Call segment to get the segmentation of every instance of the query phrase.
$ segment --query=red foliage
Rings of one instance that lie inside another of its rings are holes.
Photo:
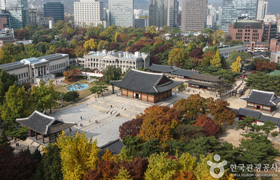
[[[197,48],[193,50],[189,55],[189,56],[194,58],[197,59],[201,59],[203,54],[203,52],[202,48]]]
[[[128,52],[135,53],[135,52],[140,50],[144,47],[146,46],[139,44],[141,45],[132,45],[128,50]]]
[[[276,64],[275,62],[261,61],[257,61],[256,64],[256,68],[258,71],[262,71],[275,70],[276,68]]]
[[[195,126],[199,126],[203,128],[204,132],[205,135],[208,136],[218,136],[216,135],[220,132],[220,128],[216,126],[212,119],[206,116],[199,116],[194,125]]]
[[[122,167],[129,171],[131,177],[136,180],[144,180],[144,174],[148,166],[148,161],[149,160],[138,157],[139,158],[136,158],[131,161],[113,162],[115,161],[101,161],[98,165],[96,169],[97,170],[89,170],[86,175],[85,174],[84,180],[89,180],[108,179],[113,179],[119,173],[119,169]]]
[[[143,120],[139,118],[138,119],[134,119],[130,121],[124,123],[119,127],[120,137],[122,139],[123,139],[128,136],[130,136],[134,137],[138,135],[140,131],[142,123],[143,123]]]
[[[76,69],[63,72],[63,74],[65,78],[66,81],[70,82],[75,80],[79,78],[80,76],[81,78],[82,73],[81,73],[82,71],[78,68],[76,68]]]
[[[75,55],[74,49],[72,48],[68,48],[58,47],[55,52],[57,53],[68,54],[69,54],[69,58],[73,58]]]
[[[35,179],[36,173],[36,169],[38,162],[36,159],[34,159],[30,153],[21,153],[17,155],[14,155],[11,148],[9,146],[5,145],[0,145],[0,175],[1,179],[16,179],[20,180],[27,179]]]
[[[111,42],[107,50],[110,51],[116,50],[120,45],[119,43],[115,42]]]

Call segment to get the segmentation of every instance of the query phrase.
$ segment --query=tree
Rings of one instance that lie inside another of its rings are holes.
[[[239,73],[240,72],[241,64],[241,58],[239,55],[236,60],[237,61],[233,63],[232,66],[232,72]]]
[[[213,59],[210,61],[211,65],[216,65],[214,66],[221,67],[222,66],[220,54],[219,50],[217,50],[215,55]]]
[[[5,51],[2,49],[0,49],[0,64],[4,64],[14,62],[14,58],[13,57],[9,52]]]
[[[116,176],[115,176],[114,180],[133,180],[130,175],[129,172],[130,171],[128,171],[124,168],[122,167],[119,171],[118,175]]]
[[[106,86],[98,85],[99,86],[94,86],[89,89],[91,92],[92,93],[97,93],[99,96],[99,94],[103,95],[103,92],[107,90],[108,90]]]
[[[92,137],[90,140],[86,138],[85,132],[84,134],[79,134],[77,131],[76,137],[71,136],[67,138],[66,137],[64,130],[61,135],[60,134],[58,140],[57,144],[59,148],[61,151],[60,156],[61,154],[61,161],[63,176],[64,179],[82,179],[83,177],[87,172],[89,169],[95,170],[99,160],[99,156],[100,150],[97,145],[97,141],[93,142]]]
[[[252,133],[255,129],[255,126],[253,124],[256,120],[257,122],[257,119],[252,117],[246,116],[245,118],[237,122],[237,129],[247,130],[246,131],[247,134],[248,130],[252,131]]]
[[[215,101],[209,105],[210,113],[212,115],[214,123],[217,125],[222,126],[227,124],[228,125],[233,124],[236,116],[236,113],[229,108],[229,104],[227,101],[223,100],[217,100]]]
[[[203,54],[203,58],[201,64],[203,66],[210,66],[210,63],[213,58],[214,58],[215,54],[211,51],[208,52]]]
[[[143,119],[131,119],[133,120],[124,123],[119,127],[120,137],[122,139],[127,138],[125,137],[130,136],[134,137],[138,135],[140,131],[142,123],[143,123]]]
[[[5,70],[1,69],[0,70],[0,105],[2,104],[5,98],[4,99],[5,94],[8,90],[10,86],[11,86],[17,81],[17,77],[15,75],[11,75],[3,71]]]
[[[245,62],[251,59],[252,57],[253,56],[249,53],[245,52],[239,52],[235,50],[233,50],[232,53],[229,54],[229,56],[228,60],[227,60],[229,64],[233,64],[239,56],[241,57],[239,58],[243,59],[241,60]]]
[[[63,74],[65,78],[66,81],[70,82],[75,80],[82,75],[81,70],[79,68],[75,68],[77,69],[66,71],[64,71]]]
[[[208,100],[204,98],[197,94],[198,95],[192,95],[186,99],[181,99],[174,104],[174,108],[179,112],[180,112],[181,116],[188,120],[192,120],[196,119],[199,115],[203,115],[206,114],[207,110],[207,102]]]
[[[76,91],[69,91],[71,92],[67,92],[64,96],[64,100],[68,102],[72,102],[76,101],[79,97],[79,93]]]
[[[183,67],[184,64],[187,58],[187,56],[184,52],[184,49],[180,48],[175,48],[171,50],[169,54],[168,63],[170,65],[175,65],[177,67]]]
[[[202,127],[205,134],[205,136],[214,136],[216,137],[220,131],[220,128],[216,126],[212,119],[206,116],[199,116],[194,125],[194,126],[198,126]]]
[[[61,163],[60,150],[56,144],[50,144],[46,147],[45,152],[45,153],[42,160],[38,166],[37,168],[36,179],[37,180],[42,180],[40,179],[49,180],[62,180],[63,176],[61,168]]]
[[[268,136],[268,135],[271,131],[276,129],[277,127],[274,122],[270,121],[267,121],[263,123],[265,124],[261,126],[255,125],[259,127],[255,128],[258,130],[261,130],[265,132],[267,136]]]
[[[181,140],[186,143],[188,143],[193,139],[201,137],[204,137],[205,135],[203,131],[202,127],[196,126],[194,126],[190,124],[179,124],[174,130],[174,138],[177,139]]]
[[[243,135],[248,139],[242,139],[239,149],[240,153],[239,160],[244,163],[247,164],[271,164],[273,163],[276,156],[277,156],[279,152],[274,148],[272,144],[267,138],[268,137],[258,133],[250,133],[246,135]]]
[[[102,74],[103,73],[102,81],[106,83],[108,83],[112,80],[117,80],[121,79],[121,68],[117,68],[114,66],[106,66],[108,67],[104,70],[103,70]]]
[[[172,133],[172,132],[176,126],[179,122],[179,113],[176,109],[164,106],[151,106],[153,107],[146,108],[144,112],[145,113],[136,117],[144,120],[139,133],[138,136],[139,137],[146,141],[153,139],[159,140],[160,142],[164,142],[173,138]]]
[[[89,39],[91,40],[85,41],[84,46],[85,49],[89,50],[93,50],[97,49],[98,43],[93,39]]]

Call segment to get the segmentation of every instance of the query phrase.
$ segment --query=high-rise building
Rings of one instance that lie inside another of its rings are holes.
[[[258,20],[263,20],[267,14],[268,8],[268,2],[267,2],[263,0],[259,0],[258,4],[257,19]]]
[[[0,10],[0,30],[7,28],[11,28],[11,23],[10,18],[11,20],[10,14],[5,11],[6,10]]]
[[[127,27],[134,26],[134,0],[109,0],[109,17],[110,25],[114,25],[123,27]]]
[[[212,5],[208,5],[207,16],[207,27],[209,28],[213,28],[215,27],[217,23],[216,24],[217,18],[217,13],[216,8]]]
[[[240,16],[241,17],[245,16],[252,19],[256,19],[257,17],[258,5],[258,1],[260,0],[223,0],[222,23],[221,21],[221,24],[223,31],[227,33],[228,31],[229,26],[233,20],[237,20]]]
[[[207,10],[208,0],[182,0],[182,20],[181,24],[182,28],[181,27],[182,31],[201,31],[205,28],[206,24],[207,14]]]
[[[44,16],[47,17],[53,17],[55,22],[59,20],[63,20],[64,22],[64,4],[62,4],[59,2],[46,2],[48,3],[44,4]]]
[[[105,17],[102,16],[104,16],[103,3],[98,0],[80,0],[80,2],[74,2],[74,21],[76,26],[96,26],[99,24],[103,24],[104,21],[106,21]]]
[[[149,0],[149,26],[151,26],[153,25],[159,28],[163,28],[164,26],[168,26],[172,28],[178,26],[178,4],[179,4],[177,0]]]
[[[1,2],[1,3],[5,2],[5,9],[10,13],[11,17],[11,27],[15,29],[19,29],[23,27],[24,27],[29,24],[29,20],[28,5],[28,0],[6,0],[2,1]]]
[[[35,25],[36,27],[37,23],[37,9],[30,9],[28,10],[29,14],[29,24],[31,25]]]

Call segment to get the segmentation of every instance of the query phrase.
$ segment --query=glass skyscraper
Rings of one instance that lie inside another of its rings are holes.
[[[53,17],[53,18],[55,22],[59,20],[63,20],[64,22],[64,4],[62,4],[59,2],[46,2],[48,3],[44,4],[44,16],[47,17]]]
[[[19,29],[28,25],[29,23],[28,3],[28,0],[6,0],[5,5],[5,9],[10,13],[11,17],[11,27],[15,29]],[[4,2],[2,1],[1,1],[2,3]]]
[[[228,33],[228,29],[231,22],[238,19],[238,17],[246,16],[252,19],[256,19],[257,18],[258,6],[258,1],[260,0],[223,0],[223,4],[222,17],[221,26],[224,32]]]
[[[134,26],[134,0],[109,0],[109,15],[110,25],[114,25],[123,27],[127,27]]]

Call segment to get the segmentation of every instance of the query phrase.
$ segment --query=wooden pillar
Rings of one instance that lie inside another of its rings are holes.
[[[29,133],[30,131],[30,137],[32,137],[32,130],[30,128]]]
[[[114,85],[112,85],[112,94],[114,94]]]
[[[44,135],[42,135],[42,141],[44,145]]]
[[[37,132],[35,130],[35,138],[37,141]]]

